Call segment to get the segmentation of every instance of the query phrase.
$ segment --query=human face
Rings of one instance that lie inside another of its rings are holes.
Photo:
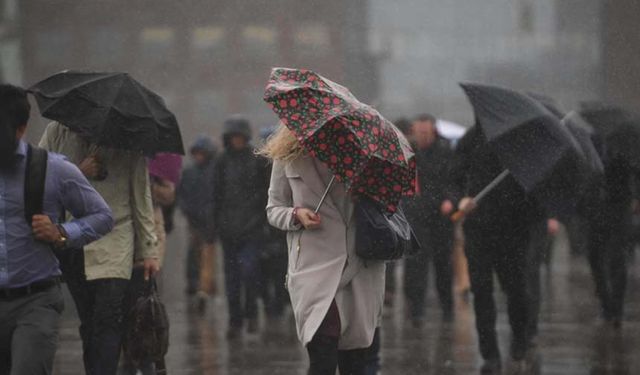
[[[434,123],[430,121],[414,121],[412,124],[411,132],[413,140],[415,143],[418,149],[425,149],[429,147],[436,141],[437,137],[437,132],[436,127]]]
[[[197,165],[202,165],[207,161],[207,157],[205,153],[201,151],[197,150],[196,150],[191,153],[192,158]]]
[[[231,137],[229,141],[232,148],[233,149],[239,151],[239,150],[243,150],[247,145],[247,141],[246,137],[242,135],[237,134],[232,136]]]

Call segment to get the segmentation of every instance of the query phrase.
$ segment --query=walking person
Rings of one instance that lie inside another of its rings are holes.
[[[496,327],[497,312],[493,295],[495,273],[507,297],[508,316],[512,334],[510,354],[513,361],[519,365],[524,360],[528,346],[527,326],[529,322],[527,302],[527,255],[532,225],[541,221],[544,217],[536,202],[528,198],[523,189],[510,175],[483,199],[482,206],[476,210],[474,201],[468,197],[463,198],[459,205],[460,210],[468,213],[474,211],[464,220],[465,250],[468,260],[472,293],[480,351],[485,362],[482,369],[483,373],[494,373],[501,368],[501,356],[498,346]],[[456,164],[453,170],[454,180],[464,194],[474,194],[481,190],[503,170],[501,164],[486,142],[480,127],[476,125],[461,139],[456,150]]]
[[[207,136],[199,136],[190,148],[191,164],[184,169],[177,190],[177,203],[187,221],[189,238],[186,268],[187,286],[187,294],[191,296],[196,295],[199,310],[204,311],[208,297],[215,289],[212,276],[209,285],[202,284],[200,279],[209,274],[213,275],[215,252],[214,242],[215,236],[213,204],[214,200],[214,166],[216,149],[212,141]],[[212,258],[209,263],[202,260]]]
[[[60,285],[61,270],[54,252],[72,252],[108,233],[113,227],[112,213],[106,203],[77,168],[59,155],[36,149],[22,140],[28,124],[30,108],[26,92],[21,88],[2,84],[0,88],[0,375],[51,374],[57,345],[60,317],[65,307]],[[56,220],[64,215],[66,210],[73,215],[73,220],[63,223]]]
[[[224,122],[223,141],[225,149],[216,162],[214,177],[214,215],[222,244],[224,257],[225,286],[229,312],[229,321],[228,338],[233,339],[238,337],[246,321],[248,333],[256,333],[258,329],[257,312],[257,300],[260,294],[260,270],[259,265],[263,236],[262,229],[266,222],[264,211],[268,181],[268,167],[265,159],[257,156],[250,143],[251,137],[251,129],[249,121],[240,115],[233,115]]]
[[[64,258],[61,265],[67,284],[75,302],[80,320],[80,334],[83,344],[83,355],[85,370],[89,375],[116,374],[121,351],[122,323],[124,315],[124,298],[135,263],[141,262],[145,278],[149,278],[159,270],[157,241],[147,162],[142,153],[101,147],[96,147],[60,123],[54,122],[48,125],[40,143],[41,147],[64,155],[77,165],[112,209],[116,223],[113,231],[103,238]]]
[[[381,317],[384,297],[384,284],[385,264],[381,261],[364,261],[355,254],[355,231],[354,204],[343,183],[335,183],[317,214],[313,210],[320,200],[323,192],[331,179],[332,174],[324,164],[304,152],[295,136],[283,124],[262,151],[273,160],[273,164],[267,209],[268,221],[276,227],[287,232],[287,238],[289,259],[287,285],[291,299],[299,338],[306,347],[310,361],[309,375],[334,374],[338,366],[342,375],[363,374],[370,360],[369,349],[374,340],[374,333]]]
[[[414,325],[419,327],[424,319],[429,263],[434,263],[436,287],[444,321],[453,320],[453,294],[452,290],[453,278],[452,256],[454,236],[454,227],[448,216],[452,213],[457,195],[450,176],[454,153],[449,142],[438,134],[435,117],[428,114],[421,114],[413,121],[411,127],[411,139],[413,143],[416,157],[419,189],[419,193],[405,201],[407,216],[423,247],[419,252],[405,261],[404,290],[409,306],[410,315]]]

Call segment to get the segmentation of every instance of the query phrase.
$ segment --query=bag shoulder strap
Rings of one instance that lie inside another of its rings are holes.
[[[46,150],[28,145],[24,186],[24,207],[25,219],[30,226],[31,224],[33,215],[39,214],[43,212],[43,206],[45,187],[48,158],[48,153]]]

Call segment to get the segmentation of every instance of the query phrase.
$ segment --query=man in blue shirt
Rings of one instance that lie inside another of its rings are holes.
[[[111,211],[103,199],[92,187],[77,167],[58,154],[49,154],[46,169],[42,213],[34,215],[29,224],[25,217],[25,178],[29,145],[22,140],[28,122],[30,107],[25,90],[14,86],[0,84],[0,375],[35,374],[51,374],[57,342],[59,320],[64,304],[59,284],[60,268],[53,250],[76,249],[103,236],[113,228],[113,220]],[[74,219],[66,223],[56,223],[57,218],[63,217],[65,212],[70,212]]]

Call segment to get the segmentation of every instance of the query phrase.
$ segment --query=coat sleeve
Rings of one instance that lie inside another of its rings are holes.
[[[131,188],[131,207],[135,238],[135,260],[140,260],[150,258],[158,258],[157,239],[155,232],[154,209],[153,209],[149,177],[146,161],[144,157],[140,156],[133,161],[130,174]]]
[[[292,191],[285,173],[285,162],[276,160],[273,165],[268,193],[268,201],[266,209],[269,224],[279,229],[287,231],[295,231],[301,228],[300,224],[295,223],[293,217],[293,207]]]
[[[59,123],[53,122],[48,124],[39,142],[38,147],[46,150],[52,152],[59,152],[59,146],[57,141],[59,130]]]

